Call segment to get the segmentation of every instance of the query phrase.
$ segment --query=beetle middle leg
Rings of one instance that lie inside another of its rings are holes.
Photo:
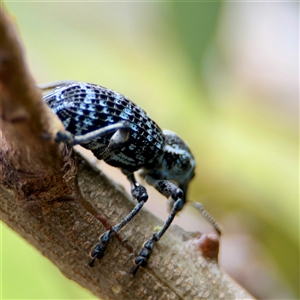
[[[94,265],[95,259],[101,259],[104,255],[106,247],[108,244],[112,235],[120,231],[125,225],[129,223],[132,218],[139,212],[147,200],[148,196],[146,189],[141,184],[137,183],[133,173],[125,170],[122,170],[127,177],[131,184],[131,189],[133,198],[137,200],[138,202],[132,210],[121,222],[117,224],[100,236],[99,241],[94,247],[90,254],[91,258],[92,258],[89,263],[91,267]]]
[[[132,218],[139,212],[147,200],[148,196],[146,189],[136,181],[134,174],[132,172],[122,168],[122,171],[127,177],[131,185],[131,193],[133,198],[138,202],[129,214],[119,223],[115,225],[109,230],[100,236],[99,241],[94,247],[90,254],[91,258],[92,258],[89,263],[90,267],[94,265],[95,259],[100,259],[104,256],[105,250],[109,242],[112,235],[120,231],[125,225],[129,223]],[[128,139],[128,130],[125,128],[121,128],[115,132],[111,138],[108,146],[100,155],[103,159],[108,156],[112,154],[115,150],[123,146]]]

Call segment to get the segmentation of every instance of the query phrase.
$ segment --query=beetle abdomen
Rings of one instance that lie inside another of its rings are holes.
[[[72,134],[77,136],[82,135],[103,127],[125,121],[130,124],[130,128],[128,141],[119,149],[116,149],[111,156],[104,158],[106,162],[114,166],[131,170],[137,170],[148,164],[161,153],[164,143],[164,136],[161,130],[155,122],[148,116],[144,110],[122,95],[114,91],[94,84],[74,82],[57,88],[52,92],[43,97],[46,102],[63,123],[66,129]],[[97,158],[102,159],[101,154],[108,145],[112,135],[107,135],[81,145],[92,151]]]

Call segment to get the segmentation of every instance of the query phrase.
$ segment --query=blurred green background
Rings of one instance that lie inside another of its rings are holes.
[[[29,66],[35,79],[39,83],[68,79],[97,83],[123,93],[146,110],[160,126],[176,132],[189,144],[197,161],[196,176],[189,189],[189,199],[201,202],[222,226],[224,235],[221,241],[220,265],[255,296],[261,299],[299,299],[299,134],[298,130],[299,64],[299,3],[285,2],[262,3],[238,2],[96,2],[14,2],[4,1],[4,7],[15,20],[21,36]],[[2,223],[1,228],[1,281],[2,299],[87,299],[95,297],[65,277],[46,259]],[[181,213],[176,222],[188,230],[205,232],[213,230],[191,206]],[[165,200],[150,189],[151,197],[146,207],[165,219],[166,215]],[[121,181],[118,174],[108,168],[107,172]]]

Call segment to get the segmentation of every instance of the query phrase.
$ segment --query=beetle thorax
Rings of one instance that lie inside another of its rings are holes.
[[[180,186],[186,186],[193,177],[194,175],[195,163],[194,158],[191,153],[186,143],[181,139],[174,133],[164,129],[163,133],[165,137],[165,142],[162,154],[156,159],[155,164],[151,170],[145,170],[142,172],[142,176],[151,175],[154,179],[169,180],[176,182]]]

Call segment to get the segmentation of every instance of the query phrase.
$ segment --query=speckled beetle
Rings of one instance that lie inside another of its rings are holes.
[[[159,241],[172,222],[177,212],[182,209],[186,201],[186,195],[189,182],[194,176],[195,163],[194,158],[185,142],[174,133],[166,130],[162,131],[154,121],[147,115],[145,111],[124,96],[114,91],[95,84],[67,81],[63,81],[39,86],[42,90],[55,89],[44,97],[45,101],[60,119],[67,130],[67,134],[58,131],[56,138],[56,142],[66,142],[74,145],[78,144],[92,151],[98,159],[102,159],[110,165],[120,168],[127,177],[131,185],[132,196],[138,202],[131,212],[118,224],[100,236],[99,241],[93,248],[89,265],[93,266],[96,259],[101,259],[112,235],[116,233],[130,221],[140,210],[148,198],[147,190],[136,181],[134,174],[136,170],[141,170],[140,175],[161,194],[172,200],[172,209],[166,221],[159,231],[144,243],[143,247],[134,261],[136,266],[131,270],[132,275],[137,272],[140,266],[146,266],[155,242]],[[220,230],[218,225],[200,205],[200,210],[211,223],[220,235]]]

